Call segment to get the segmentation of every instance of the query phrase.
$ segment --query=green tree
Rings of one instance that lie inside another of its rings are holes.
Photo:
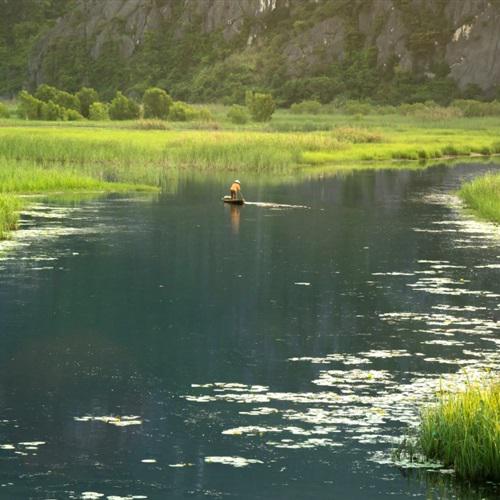
[[[140,106],[136,102],[131,99],[127,98],[122,92],[118,91],[115,97],[111,102],[109,109],[109,115],[112,120],[127,120],[138,119],[140,116]]]
[[[80,112],[84,117],[89,118],[90,110],[91,105],[99,101],[99,95],[95,89],[86,87],[82,87],[77,93],[76,95],[79,100],[80,104]]]
[[[275,110],[275,103],[271,95],[272,94],[259,93],[255,93],[248,91],[245,99],[247,107],[249,110],[253,120],[258,122],[262,122],[271,120],[272,115]]]
[[[36,98],[27,92],[23,90],[18,95],[18,112],[21,118],[24,118],[30,120],[36,120],[41,118],[41,116],[43,101]]]
[[[154,118],[165,119],[168,117],[169,111],[173,101],[169,94],[161,88],[150,88],[145,91],[143,98],[144,112],[144,118]]]
[[[89,112],[89,119],[91,120],[100,121],[109,120],[109,116],[108,107],[105,103],[99,102],[95,102],[90,105]]]

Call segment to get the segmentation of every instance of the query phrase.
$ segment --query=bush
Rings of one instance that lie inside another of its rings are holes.
[[[208,108],[202,107],[203,108],[193,109],[196,113],[196,119],[203,122],[213,122],[214,118],[212,114]]]
[[[308,100],[298,103],[294,103],[290,108],[290,112],[297,114],[319,114],[321,111],[321,105],[318,101],[312,100]]]
[[[200,119],[200,112],[191,106],[181,101],[175,101],[172,105],[170,109],[169,115],[169,119],[173,121],[189,121],[193,120]],[[211,120],[211,113],[210,118]]]
[[[88,119],[90,115],[90,109],[91,105],[99,101],[99,95],[95,89],[86,87],[82,87],[76,95],[79,100],[80,106],[80,114]]]
[[[65,109],[52,101],[46,102],[48,103],[43,102],[41,106],[40,118],[44,120],[51,121],[65,120]]]
[[[46,84],[41,84],[37,89],[34,96],[41,101],[46,102],[50,101],[55,102],[58,91],[55,87],[50,86]]]
[[[89,119],[95,121],[100,121],[109,120],[108,105],[104,103],[100,102],[95,102],[90,105],[89,110]]]
[[[249,115],[247,110],[244,106],[236,105],[232,105],[228,111],[227,117],[232,123],[237,124],[246,124],[249,120]]]
[[[169,94],[162,89],[158,88],[150,88],[145,91],[143,98],[144,110],[144,118],[154,118],[165,119],[168,117],[170,106],[172,105],[173,101]]]
[[[43,102],[30,94],[26,91],[22,90],[18,95],[18,113],[20,117],[30,120],[36,120],[41,118]]]
[[[55,104],[67,109],[72,109],[79,112],[80,110],[80,101],[76,96],[69,93],[48,85],[42,83],[38,88],[34,96],[41,101],[47,103],[52,101]]]
[[[342,109],[346,114],[353,115],[367,115],[373,112],[373,106],[369,103],[361,101],[349,100],[343,105]]]
[[[496,100],[491,102],[483,102],[475,100],[467,99],[463,99],[461,100],[456,100],[452,102],[452,106],[461,109],[465,117],[500,116],[500,102]]]
[[[258,122],[262,122],[271,120],[272,115],[275,110],[275,103],[271,95],[272,94],[255,93],[248,91],[245,98],[247,107],[249,110],[253,120]]]
[[[0,103],[0,118],[8,118],[10,115],[9,111],[7,107],[7,106],[2,103]]]
[[[77,121],[86,119],[79,113],[79,112],[72,109],[65,109],[64,112],[64,119],[68,121]]]
[[[111,102],[109,109],[109,115],[112,120],[127,120],[136,119],[140,117],[140,106],[134,101],[128,98],[118,91],[115,97]]]

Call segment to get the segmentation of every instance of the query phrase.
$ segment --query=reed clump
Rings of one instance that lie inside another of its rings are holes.
[[[453,467],[458,477],[474,481],[500,481],[500,378],[488,378],[479,381],[468,382],[465,391],[456,393],[442,392],[438,394],[438,403],[425,409],[422,414],[419,442],[424,455],[432,460],[438,460],[448,467]]]
[[[20,199],[12,195],[0,194],[0,240],[5,239],[9,231],[16,229],[19,218],[19,211],[22,207],[22,203]]]
[[[473,180],[462,185],[459,195],[465,202],[469,208],[470,208],[482,218],[494,222],[500,223],[500,173],[491,173]]]

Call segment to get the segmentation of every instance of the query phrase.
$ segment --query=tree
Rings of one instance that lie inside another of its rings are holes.
[[[94,103],[90,105],[89,112],[89,119],[91,120],[100,121],[109,120],[109,116],[108,107],[105,103],[98,102],[94,102]]]
[[[166,119],[169,113],[170,108],[173,103],[173,101],[169,94],[162,89],[158,88],[150,88],[145,91],[143,98],[144,112],[144,118],[153,118]]]
[[[78,97],[80,104],[80,112],[84,117],[89,118],[90,112],[90,108],[92,104],[99,101],[99,96],[96,90],[87,87],[83,87],[77,92],[76,96]]]
[[[44,102],[36,98],[27,92],[23,90],[18,95],[18,112],[21,117],[30,120],[36,120],[41,118],[41,108]]]
[[[134,101],[128,98],[122,93],[118,91],[115,97],[111,102],[109,109],[109,115],[112,120],[127,120],[136,119],[140,117],[140,106]]]
[[[246,94],[246,105],[249,110],[253,120],[258,122],[262,122],[271,120],[272,115],[275,110],[275,103],[271,95],[272,94],[256,93],[248,91]]]

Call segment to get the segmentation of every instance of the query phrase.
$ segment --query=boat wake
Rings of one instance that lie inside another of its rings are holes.
[[[308,206],[301,205],[281,204],[269,202],[253,202],[245,201],[245,205],[249,205],[261,207],[266,208],[279,209],[283,208],[284,209],[293,208],[310,209],[310,207]]]

